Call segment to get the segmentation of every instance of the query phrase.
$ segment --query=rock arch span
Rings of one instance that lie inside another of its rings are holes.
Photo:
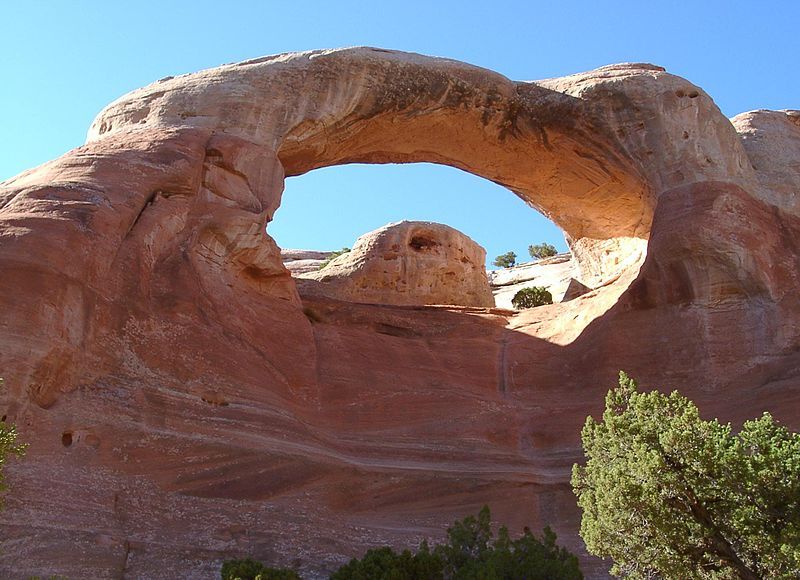
[[[160,82],[114,102],[98,116],[88,134],[90,142],[116,132],[150,126],[199,127],[236,136],[277,155],[286,176],[299,175],[316,168],[345,163],[401,163],[425,161],[451,165],[502,184],[551,216],[572,237],[646,236],[652,214],[652,193],[609,123],[577,97],[533,83],[516,83],[489,71],[454,61],[374,49],[354,49],[306,53],[259,59]],[[658,69],[645,65],[632,65],[630,70],[654,74]]]
[[[97,116],[84,147],[3,183],[0,189],[0,364],[7,386],[0,403],[31,445],[26,461],[13,466],[0,569],[9,574],[184,576],[190,572],[212,575],[220,558],[243,553],[278,561],[305,548],[299,565],[311,575],[375,542],[412,543],[485,501],[513,526],[551,524],[575,547],[577,512],[566,484],[570,463],[580,458],[577,431],[622,367],[646,382],[682,389],[709,413],[737,421],[767,407],[796,428],[798,404],[797,237],[800,227],[788,183],[797,183],[797,112],[773,112],[737,117],[735,129],[701,89],[652,65],[616,65],[559,79],[520,84],[464,63],[375,49],[359,48],[275,56],[164,80],[120,98]],[[388,307],[301,300],[264,228],[280,202],[284,176],[355,160],[372,163],[430,161],[452,165],[503,184],[563,227],[586,274],[622,298],[610,308],[594,294],[516,317],[487,310]],[[648,241],[647,257],[621,272],[609,257]],[[585,559],[590,575],[602,574],[600,564]]]

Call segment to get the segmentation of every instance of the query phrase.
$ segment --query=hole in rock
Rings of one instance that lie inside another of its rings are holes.
[[[201,396],[201,399],[204,403],[215,406],[225,407],[229,406],[229,402],[223,399],[216,395],[209,395],[205,396]]]
[[[585,302],[574,300],[584,295],[595,304],[590,315],[579,316],[582,327],[611,307],[635,276],[620,276],[625,269],[637,270],[646,251],[646,239],[641,234],[617,236],[601,232],[601,238],[584,235],[572,239],[539,210],[547,207],[547,187],[562,195],[556,177],[527,195],[464,170],[434,163],[386,163],[374,164],[347,163],[294,172],[290,164],[286,166],[287,176],[280,204],[266,230],[281,249],[283,262],[291,272],[310,321],[318,324],[319,317],[309,315],[310,298],[320,296],[354,303],[426,305],[491,306],[513,309],[511,298],[524,287],[543,286],[551,292],[554,303],[574,301],[569,310],[570,321]],[[460,276],[469,268],[476,269],[489,280],[491,296],[481,302],[469,302],[475,297],[435,296],[440,277],[442,284],[469,286]],[[414,223],[403,235],[380,246],[357,241],[361,236],[383,229],[385,225],[405,221]],[[422,221],[449,226],[485,250],[485,261],[481,264],[482,253],[471,253],[439,229],[425,226]],[[363,251],[372,251],[381,265],[373,272],[381,280],[359,277],[358,268],[366,269]],[[546,244],[555,248],[556,256],[530,255],[529,246]],[[420,302],[402,302],[397,295],[416,292],[424,295]],[[559,211],[574,212],[578,220],[584,219],[584,211],[576,200],[575,205]],[[629,213],[641,212],[639,223],[649,223],[646,209],[636,209],[636,202],[625,201],[634,207]],[[516,256],[504,266],[494,264],[497,258],[512,253]],[[603,213],[601,229],[614,220]],[[419,270],[430,275],[414,278],[409,273]],[[446,258],[446,264],[423,261]],[[609,284],[617,286],[613,293],[603,289]],[[339,292],[338,286],[349,284],[347,292]],[[634,191],[629,197],[634,200],[642,193]],[[408,266],[418,259],[420,266]]]
[[[72,432],[66,431],[64,433],[63,431],[61,438],[61,442],[64,447],[69,447],[72,445],[73,441],[73,436]]]
[[[508,278],[514,270],[520,278],[520,265],[536,262],[528,252],[528,246],[545,243],[554,246],[563,264],[555,269],[564,270],[563,263],[570,260],[569,250],[561,229],[506,188],[480,177],[448,166],[426,163],[375,165],[353,164],[318,169],[298,177],[287,178],[281,204],[268,228],[268,232],[284,251],[284,260],[289,250],[306,250],[290,256],[286,264],[298,281],[321,267],[329,257],[318,253],[354,247],[359,237],[389,224],[403,221],[432,222],[453,228],[483,248],[486,252],[483,260],[437,229],[418,228],[383,248],[380,254],[381,273],[387,276],[387,290],[413,291],[414,280],[404,280],[400,263],[418,256],[427,271],[438,270],[443,283],[456,283],[467,272],[485,267],[491,277],[498,275]],[[509,285],[505,278],[495,289],[494,304],[512,309],[508,288],[501,292],[500,287]],[[496,258],[509,252],[516,254],[517,269],[492,265]],[[431,280],[426,280],[418,286],[426,292],[433,292]],[[361,289],[369,285],[369,281],[362,280],[353,283]],[[459,305],[454,299],[437,303]],[[565,285],[560,278],[551,283]],[[437,259],[450,261],[438,265]],[[547,280],[538,284],[552,285]]]
[[[429,163],[379,165],[353,164],[321,168],[299,176],[286,178],[281,204],[268,228],[268,232],[282,249],[326,250],[332,251],[351,246],[359,236],[388,224],[405,220],[434,222],[447,225],[468,236],[486,250],[486,267],[493,270],[492,261],[499,255],[512,250],[516,253],[518,263],[530,261],[527,250],[528,245],[545,242],[552,243],[561,254],[569,251],[561,228],[504,187],[470,173],[447,166]],[[419,240],[409,239],[409,245],[427,245],[424,234]]]
[[[428,237],[420,236],[413,236],[409,242],[409,246],[416,251],[422,251],[433,248],[441,244],[434,239]]]

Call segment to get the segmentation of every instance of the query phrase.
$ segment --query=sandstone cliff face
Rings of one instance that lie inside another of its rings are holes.
[[[412,545],[487,502],[512,531],[551,524],[568,546],[579,549],[577,508],[567,484],[571,464],[581,458],[578,432],[587,414],[597,413],[620,368],[649,385],[680,390],[697,401],[704,414],[736,422],[768,409],[793,429],[800,428],[800,317],[795,174],[798,127],[793,112],[756,112],[729,122],[701,89],[652,65],[624,64],[546,82],[519,83],[461,62],[359,47],[270,57],[161,81],[122,97],[97,116],[84,147],[0,184],[0,365],[7,384],[0,405],[31,445],[25,460],[8,466],[11,493],[1,519],[0,575],[11,578],[55,574],[71,577],[215,577],[222,558],[249,555],[318,576],[373,544]],[[284,177],[340,162],[442,162],[501,183],[562,226],[569,239],[579,280],[594,290],[572,300],[515,314],[499,309],[358,304],[298,293],[276,245],[263,231],[281,200]],[[588,577],[603,576],[603,564],[585,557]]]
[[[758,110],[740,114],[731,120],[739,135],[753,167],[757,169],[756,177],[760,185],[760,197],[765,201],[795,215],[800,215],[798,196],[800,188],[800,110],[776,111]]]
[[[437,223],[404,221],[387,225],[359,237],[350,251],[334,259],[323,269],[299,275],[295,280],[302,295],[315,295],[353,302],[404,305],[451,305],[491,307],[495,305],[485,270],[485,250],[465,235],[451,227]]]

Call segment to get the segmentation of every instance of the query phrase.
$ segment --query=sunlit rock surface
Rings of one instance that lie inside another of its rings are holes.
[[[492,287],[496,305],[502,308],[513,308],[511,300],[519,290],[530,287],[544,287],[550,292],[556,302],[561,302],[571,280],[578,274],[575,262],[569,254],[562,254],[545,259],[517,265],[513,267],[489,271],[488,275]]]
[[[291,249],[281,249],[281,259],[284,265],[290,272],[294,276],[319,270],[329,260],[334,252],[328,251],[300,250]]]
[[[485,268],[486,253],[484,249],[464,234],[446,225],[432,222],[404,221],[387,225],[358,237],[351,251],[337,257],[321,269],[298,275],[296,282],[302,296],[320,296],[353,302],[402,305],[449,305],[491,307],[495,305]]]
[[[85,146],[0,184],[0,369],[6,381],[0,407],[30,445],[26,459],[6,465],[10,490],[1,519],[0,577],[59,576],[78,578],[215,578],[225,558],[249,556],[317,578],[374,545],[413,547],[423,538],[441,539],[448,524],[487,503],[513,533],[550,524],[568,547],[581,552],[578,510],[568,485],[570,466],[581,459],[579,432],[587,414],[598,414],[620,368],[649,386],[681,390],[699,404],[702,414],[737,423],[768,410],[794,430],[800,428],[800,319],[796,196],[798,120],[794,112],[755,112],[729,122],[703,90],[650,64],[622,64],[545,82],[520,82],[456,61],[376,49],[358,48],[272,56],[160,81],[120,98],[96,117]],[[343,162],[420,162],[446,163],[502,184],[561,226],[570,242],[578,280],[593,290],[572,300],[517,313],[490,308],[364,304],[300,295],[274,241],[263,233],[281,200],[284,177]],[[603,577],[604,564],[582,555],[588,578]]]

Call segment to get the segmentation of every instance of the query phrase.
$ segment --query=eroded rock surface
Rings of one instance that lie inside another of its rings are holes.
[[[0,368],[6,381],[0,409],[30,444],[26,459],[6,466],[11,492],[0,518],[0,576],[14,578],[59,574],[67,577],[214,578],[223,559],[250,556],[318,577],[375,544],[415,547],[423,537],[441,538],[447,525],[487,503],[513,533],[550,524],[567,545],[580,552],[577,506],[568,485],[571,464],[581,459],[579,432],[587,414],[598,414],[620,368],[649,386],[680,390],[698,402],[703,414],[736,424],[767,409],[793,429],[800,428],[799,222],[793,190],[798,126],[792,112],[756,112],[729,122],[701,89],[650,64],[623,64],[542,82],[520,82],[459,62],[377,49],[357,48],[273,56],[160,81],[121,98],[96,117],[85,146],[0,184]],[[499,309],[358,304],[322,297],[300,297],[275,243],[263,232],[281,201],[284,177],[339,163],[442,162],[500,183],[552,218],[567,234],[580,282],[594,289],[572,300],[517,313]],[[603,577],[605,565],[583,555],[588,578]]]
[[[464,234],[446,225],[432,222],[402,221],[381,227],[358,238],[351,251],[337,257],[322,269],[298,275],[297,282],[301,295],[314,295],[354,302],[402,305],[452,305],[486,307],[495,307],[485,268],[486,253],[484,249]]]
[[[757,169],[756,174],[764,200],[796,215],[800,215],[800,130],[800,110],[775,111],[759,110],[739,114],[731,120],[741,139],[752,165]]]
[[[293,276],[318,271],[329,259],[333,253],[329,251],[299,250],[295,249],[281,249],[281,259],[283,264]]]
[[[537,286],[546,288],[551,294],[556,302],[561,301],[573,277],[578,275],[578,269],[574,259],[568,254],[561,254],[546,259],[517,265],[513,267],[489,271],[488,274],[496,305],[502,308],[514,309],[511,300],[518,291],[524,288]]]

